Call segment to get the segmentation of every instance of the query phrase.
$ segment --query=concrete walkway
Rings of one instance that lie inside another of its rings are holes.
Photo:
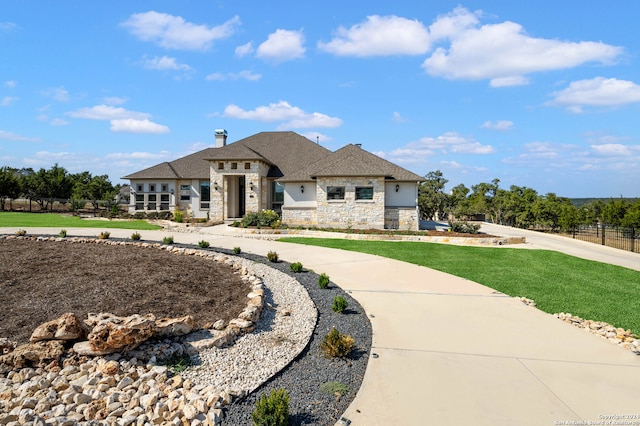
[[[476,283],[425,268],[371,255],[277,242],[230,236],[221,227],[202,229],[203,234],[191,234],[141,231],[143,239],[158,239],[171,234],[178,243],[195,243],[204,238],[214,246],[232,248],[237,245],[244,251],[263,255],[275,249],[283,260],[301,262],[318,273],[323,272],[360,302],[370,317],[373,327],[372,353],[379,355],[370,359],[361,389],[344,416],[354,425],[533,425],[586,424],[615,419],[606,416],[630,415],[638,417],[623,420],[640,422],[640,358],[600,338],[580,330],[538,310]],[[97,235],[101,230],[68,229],[69,235]],[[56,234],[59,230],[28,229],[29,234],[42,233]],[[111,230],[112,236],[129,237],[132,231]],[[14,232],[14,229],[1,228],[0,232]]]

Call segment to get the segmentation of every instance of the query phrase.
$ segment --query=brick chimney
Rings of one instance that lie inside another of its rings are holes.
[[[226,145],[227,135],[227,131],[224,129],[215,129],[214,134],[215,132],[215,147],[218,148],[224,147]]]

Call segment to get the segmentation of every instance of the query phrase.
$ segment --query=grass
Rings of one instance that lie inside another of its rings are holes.
[[[52,213],[33,213],[11,212],[0,212],[0,227],[25,227],[80,228],[112,228],[139,230],[157,230],[162,228],[142,220],[89,220],[81,219],[76,216],[70,216]]]
[[[554,251],[456,246],[416,242],[359,241],[336,239],[284,238],[280,241],[335,248],[378,255],[427,267],[471,280],[512,296],[523,296],[535,301],[539,309],[549,313],[565,312],[587,319],[606,322],[618,327],[629,329],[636,335],[640,335],[640,317],[637,313],[640,299],[640,271],[578,258]]]

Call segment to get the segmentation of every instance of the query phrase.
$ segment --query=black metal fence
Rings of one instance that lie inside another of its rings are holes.
[[[599,224],[590,226],[581,226],[572,233],[573,238],[597,244],[604,245],[623,250],[640,253],[640,230],[632,228],[625,228]]]

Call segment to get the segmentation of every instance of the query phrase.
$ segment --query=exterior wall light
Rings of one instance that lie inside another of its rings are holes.
[[[396,184],[395,188],[395,192],[399,192],[400,187],[399,184]]]
[[[301,193],[304,193],[304,189],[305,189],[303,184],[302,186],[301,184],[300,189]]]

